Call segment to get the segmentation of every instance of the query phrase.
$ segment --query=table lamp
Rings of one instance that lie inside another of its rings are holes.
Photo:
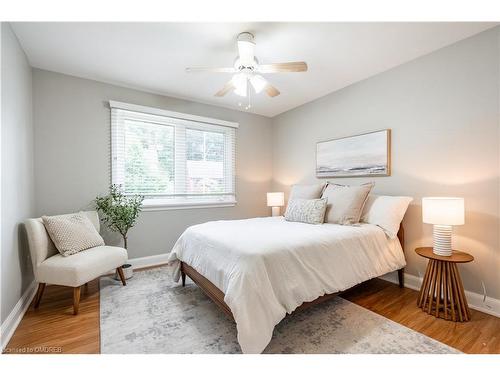
[[[268,207],[272,207],[272,216],[280,216],[280,207],[285,205],[284,204],[284,193],[282,192],[271,192],[267,193],[267,205]]]
[[[422,212],[423,222],[429,224],[433,224],[433,250],[434,254],[442,256],[452,256],[451,236],[453,225],[464,225],[464,199],[452,197],[424,197],[422,200]]]

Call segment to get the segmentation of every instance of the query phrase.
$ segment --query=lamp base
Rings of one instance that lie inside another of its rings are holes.
[[[444,256],[452,256],[451,237],[452,231],[452,227],[448,225],[434,225],[433,230],[433,253],[437,255]]]
[[[274,207],[272,207],[272,214],[273,218],[275,216],[280,216],[280,207],[278,206]]]

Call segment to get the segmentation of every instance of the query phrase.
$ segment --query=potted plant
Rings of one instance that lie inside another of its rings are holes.
[[[102,197],[98,196],[95,200],[96,208],[101,214],[101,221],[112,231],[117,232],[122,236],[123,240],[124,248],[127,249],[128,232],[136,223],[141,209],[144,196],[140,195],[126,195],[123,191],[120,185],[112,184],[108,195]],[[126,278],[132,277],[132,268],[130,263],[122,266]]]

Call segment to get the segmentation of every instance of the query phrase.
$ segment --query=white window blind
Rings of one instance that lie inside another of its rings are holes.
[[[122,185],[125,194],[141,194],[146,196],[144,206],[194,206],[231,205],[235,204],[235,136],[237,124],[219,120],[206,118],[115,102],[110,102],[111,110],[111,135],[112,183]]]

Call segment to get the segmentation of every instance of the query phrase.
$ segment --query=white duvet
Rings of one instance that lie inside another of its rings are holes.
[[[374,225],[345,226],[332,224],[313,225],[285,221],[283,217],[268,217],[242,220],[214,221],[189,227],[177,241],[170,255],[169,261],[174,267],[174,279],[178,282],[180,275],[180,261],[186,262],[225,293],[225,301],[232,311],[237,327],[239,344],[244,353],[259,353],[263,351],[271,339],[274,327],[288,314],[304,302],[311,301],[324,294],[341,291],[367,280],[401,268],[406,265],[401,247],[397,239],[388,239],[382,230]]]

